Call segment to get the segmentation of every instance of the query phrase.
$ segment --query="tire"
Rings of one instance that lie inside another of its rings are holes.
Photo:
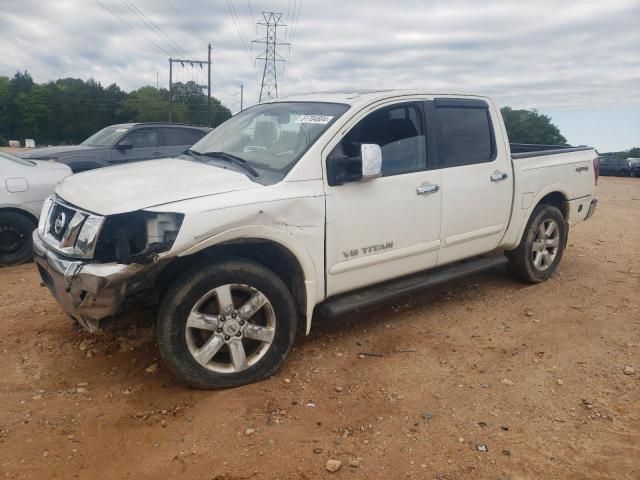
[[[276,274],[259,264],[245,259],[229,258],[217,261],[214,265],[195,266],[179,277],[167,292],[160,306],[156,330],[160,353],[169,368],[179,380],[192,387],[202,389],[213,389],[239,386],[268,378],[281,366],[293,344],[296,335],[297,315],[293,296],[283,282]]]
[[[21,213],[10,211],[0,212],[0,265],[4,266],[20,264],[32,259],[32,233],[37,228],[37,224],[31,219]]]
[[[567,235],[567,228],[565,220],[561,212],[557,207],[547,204],[542,204],[536,207],[530,218],[520,243],[516,249],[506,252],[511,270],[517,277],[526,282],[533,283],[540,283],[550,278],[555,271],[562,257],[566,245]],[[551,224],[555,224],[555,229],[548,237],[544,236],[551,231]],[[541,234],[544,229],[546,234]]]

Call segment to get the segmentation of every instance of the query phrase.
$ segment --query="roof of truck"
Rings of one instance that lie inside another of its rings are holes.
[[[142,126],[153,126],[176,127],[182,128],[185,127],[194,128],[204,130],[211,130],[211,128],[206,126],[190,124],[182,123],[156,122],[134,122],[130,123],[127,123],[111,125],[113,127],[130,128]]]
[[[379,89],[377,90],[349,90],[318,92],[303,93],[272,100],[272,102],[287,101],[305,101],[328,102],[340,103],[352,105],[372,102],[397,97],[421,95],[429,97],[441,96],[452,97],[464,97],[490,99],[482,95],[475,95],[467,93],[450,93],[436,92],[419,89]]]

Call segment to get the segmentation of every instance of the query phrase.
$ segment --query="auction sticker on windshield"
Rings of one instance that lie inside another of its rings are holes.
[[[327,124],[335,117],[324,115],[300,115],[296,121],[299,125],[301,123],[314,124]]]

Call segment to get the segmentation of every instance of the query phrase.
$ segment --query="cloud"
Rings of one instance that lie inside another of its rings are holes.
[[[0,75],[12,75],[17,69],[28,69],[38,82],[65,76],[95,78],[105,84],[115,82],[128,90],[155,83],[157,72],[161,87],[168,84],[168,57],[188,56],[205,60],[207,42],[213,43],[213,93],[236,111],[240,83],[245,85],[245,104],[256,102],[262,65],[254,60],[262,46],[256,43],[248,53],[238,31],[248,43],[259,36],[255,24],[260,11],[274,9],[281,11],[290,28],[280,32],[285,40],[294,32],[291,48],[282,47],[282,55],[289,60],[278,72],[281,93],[356,88],[422,88],[434,91],[468,91],[492,95],[500,103],[517,107],[562,109],[640,106],[640,4],[637,0],[525,1],[476,0],[426,1],[308,1],[169,0],[58,0],[49,3],[36,0],[2,0],[0,15]],[[204,73],[178,68],[175,80],[196,78],[204,82]],[[135,13],[136,7],[163,32],[154,31]],[[238,13],[237,25],[229,12],[228,4]],[[294,5],[301,5],[298,22],[292,11]],[[126,25],[99,4],[108,8],[131,26]]]

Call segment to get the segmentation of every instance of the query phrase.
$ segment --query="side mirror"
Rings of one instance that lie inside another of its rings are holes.
[[[370,180],[381,176],[382,159],[382,155],[380,146],[376,144],[360,144],[360,156],[347,157],[342,153],[342,149],[337,147],[327,158],[327,170],[328,182],[330,186],[334,186],[341,185],[345,183]]]
[[[376,144],[362,144],[361,147],[362,171],[362,180],[367,180],[379,177],[381,176],[382,160],[382,156],[381,147]]]
[[[128,150],[133,148],[133,146],[130,142],[126,141],[121,141],[123,142],[118,143],[116,147],[119,150]]]

